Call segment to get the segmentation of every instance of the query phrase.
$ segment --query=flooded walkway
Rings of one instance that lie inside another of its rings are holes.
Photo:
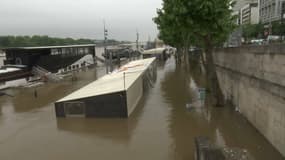
[[[56,119],[53,102],[76,90],[103,75],[105,71],[104,67],[88,70],[76,74],[77,81],[65,81],[60,83],[48,84],[36,88],[37,92],[37,99],[34,95],[35,88],[16,89],[12,89],[5,91],[15,97],[0,97],[0,160],[29,160],[33,159],[48,160],[52,159],[69,160],[92,160],[96,159],[101,160],[111,160],[115,159],[120,160],[189,160],[194,159],[194,138],[198,136],[207,136],[217,145],[223,147],[241,148],[246,150],[257,160],[267,160],[269,159],[280,160],[284,159],[265,139],[262,135],[239,114],[229,107],[223,108],[216,108],[209,106],[202,108],[198,108],[188,111],[187,105],[197,98],[197,87],[203,87],[203,79],[196,75],[195,70],[189,70],[189,74],[183,66],[175,66],[175,60],[171,59],[164,64],[159,65],[156,84],[148,92],[129,119]]]

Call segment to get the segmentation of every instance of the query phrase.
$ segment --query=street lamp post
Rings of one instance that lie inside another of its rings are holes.
[[[108,30],[106,28],[105,21],[103,22],[104,24],[104,49],[105,59],[106,71],[107,75],[109,71],[108,70],[108,63],[107,48],[107,41],[108,37],[107,39],[108,34]]]
[[[270,20],[268,29],[269,35],[272,35],[272,17],[270,17]]]
[[[136,48],[138,52],[139,48],[139,35],[138,30],[136,36],[137,36],[136,39],[137,37],[136,42]]]
[[[138,30],[136,36],[137,36],[136,39],[136,48],[135,57],[137,58],[139,54],[139,35]]]
[[[285,5],[284,1],[281,1],[281,15],[280,20],[281,24],[280,22],[281,26],[280,29],[281,27],[280,34],[280,40],[281,44],[283,40],[283,33],[284,35],[283,31],[284,32],[283,26],[284,22],[284,18],[285,14],[284,13]]]

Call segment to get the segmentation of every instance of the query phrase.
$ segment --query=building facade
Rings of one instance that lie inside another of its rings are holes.
[[[243,6],[240,11],[240,24],[244,25],[245,24],[258,24],[259,22],[259,11],[258,2],[253,2],[255,3],[249,3]]]
[[[237,17],[236,23],[237,25],[250,24],[255,24],[259,23],[259,9],[258,0],[238,0],[240,1],[235,1],[236,4],[235,5],[233,8],[233,15]]]
[[[260,19],[261,23],[266,24],[268,24],[275,21],[280,21],[282,16],[282,9],[284,14],[284,8],[285,0],[259,0],[259,4],[260,8],[259,10],[260,14]]]
[[[238,25],[242,24],[241,23],[240,18],[240,11],[234,11],[232,14],[232,16],[235,16],[236,18],[235,24]]]
[[[258,2],[258,0],[234,0],[235,4],[235,6],[233,8],[234,11],[240,11],[241,8],[247,4],[252,3]]]
[[[5,65],[23,65],[27,67],[31,70],[35,67],[40,67],[48,71],[53,73],[57,73],[59,69],[74,67],[76,66],[69,66],[77,61],[87,55],[92,55],[94,59],[96,55],[95,44],[86,44],[84,45],[74,45],[56,46],[52,46],[30,47],[23,47],[9,48],[3,49],[5,52],[5,56],[6,60],[4,62]],[[71,68],[67,70],[71,70]]]
[[[5,57],[4,51],[0,50],[0,68],[4,65],[4,61]]]

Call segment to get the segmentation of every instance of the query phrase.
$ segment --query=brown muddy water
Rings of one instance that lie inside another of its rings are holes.
[[[46,84],[37,88],[24,88],[10,89],[5,91],[15,97],[0,97],[0,160],[49,160],[53,159],[60,160],[114,160],[189,160],[194,159],[194,138],[198,136],[208,136],[217,146],[246,149],[256,160],[281,160],[283,158],[262,135],[239,114],[229,107],[221,108],[207,107],[188,111],[186,107],[191,101],[197,97],[197,87],[203,86],[203,79],[196,76],[196,71],[192,69],[186,69],[182,66],[176,66],[174,60],[170,59],[164,64],[158,65],[158,76],[154,87],[149,90],[129,119],[56,119],[53,102],[76,90],[101,76],[106,72],[103,66],[81,72],[76,74],[77,80],[75,81],[67,80],[63,82]],[[33,92],[36,89],[39,96],[36,99]]]

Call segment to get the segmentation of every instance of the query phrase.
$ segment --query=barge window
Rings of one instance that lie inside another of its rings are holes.
[[[85,115],[85,103],[81,102],[65,102],[64,105],[64,111],[66,116],[69,117],[84,117]]]

